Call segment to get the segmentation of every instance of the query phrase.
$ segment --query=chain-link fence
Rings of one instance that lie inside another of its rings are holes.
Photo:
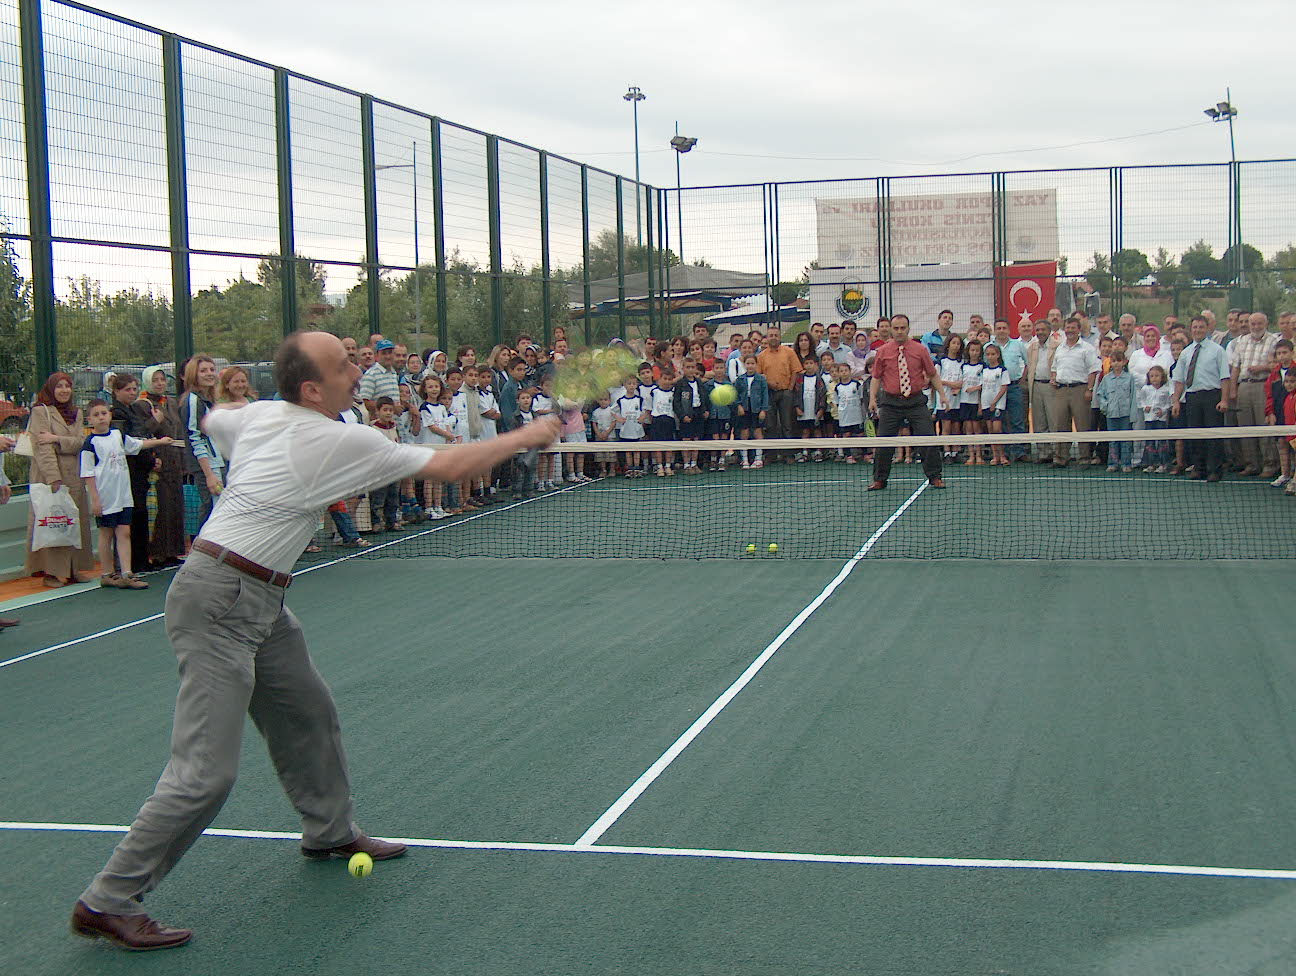
[[[583,307],[588,283],[645,270],[649,243],[638,249],[652,205],[651,188],[577,162],[63,0],[0,0],[0,422],[16,426],[35,389],[55,367],[72,373],[81,400],[99,393],[108,369],[171,365],[198,350],[235,363],[268,361],[283,334],[299,327],[319,328],[366,343],[375,331],[418,352],[472,345],[482,352],[523,332],[544,340],[564,325],[577,343],[621,333],[625,322]]]
[[[1045,316],[1050,308],[1157,321],[1210,309],[1223,325],[1228,307],[1267,312],[1271,320],[1296,306],[1296,159],[1252,162],[986,173],[671,189],[660,192],[666,248],[687,262],[753,274],[764,281],[764,296],[752,308],[788,323],[865,321],[903,311],[924,331],[933,327],[939,311],[949,308],[960,329],[972,315],[1008,317],[1014,328]],[[758,315],[734,316],[735,322],[760,324]]]

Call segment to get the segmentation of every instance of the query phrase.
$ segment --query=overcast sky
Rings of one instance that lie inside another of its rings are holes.
[[[452,4],[425,0],[313,0],[308,4],[278,0],[112,0],[102,5],[114,13],[633,176],[631,108],[620,96],[632,84],[649,95],[639,106],[643,179],[661,187],[674,185],[674,159],[668,145],[675,121],[700,144],[684,161],[684,185],[1052,167],[1227,160],[1227,128],[1208,123],[1201,112],[1232,88],[1239,159],[1294,156],[1291,28],[1296,27],[1296,5],[1289,0],[1151,2],[1147,0],[1053,4],[1006,0],[990,7],[944,0],[916,4],[730,2],[634,5],[570,0]]]

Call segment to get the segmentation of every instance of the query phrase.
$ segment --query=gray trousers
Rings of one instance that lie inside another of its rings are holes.
[[[119,915],[142,914],[142,897],[154,889],[216,817],[235,783],[245,718],[249,714],[267,745],[281,784],[302,819],[303,847],[324,848],[345,845],[358,837],[340,728],[332,695],[312,663],[297,619],[283,604],[285,590],[255,579],[194,551],[170,585],[165,606],[166,631],[179,661],[180,685],[175,710],[170,759],[155,788],[105,866],[81,897],[92,910]]]
[[[1262,426],[1266,425],[1265,404],[1265,394],[1266,382],[1244,381],[1238,383],[1237,404],[1238,426]],[[1244,463],[1271,473],[1276,472],[1278,467],[1277,440],[1271,437],[1264,437],[1257,439],[1242,439],[1238,441],[1242,450]]]

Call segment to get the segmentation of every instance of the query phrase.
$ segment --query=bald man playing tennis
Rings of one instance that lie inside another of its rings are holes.
[[[329,504],[409,477],[453,484],[486,472],[519,451],[546,446],[559,436],[557,420],[539,422],[490,440],[437,452],[391,442],[374,428],[337,422],[340,412],[350,407],[361,372],[337,337],[322,332],[296,333],[284,340],[276,355],[276,377],[282,401],[261,401],[236,409],[214,409],[203,418],[204,430],[232,463],[222,497],[168,591],[165,607],[166,632],[178,659],[180,676],[169,761],[155,789],[104,867],[77,901],[70,923],[74,934],[101,937],[130,950],[164,949],[188,943],[193,932],[159,923],[146,914],[142,903],[219,813],[235,782],[245,715],[249,714],[266,743],[282,786],[302,819],[302,854],[314,858],[348,857],[361,851],[380,861],[405,854],[405,846],[368,837],[355,825],[348,770],[333,696],[312,663],[301,626],[283,603],[293,567]]]

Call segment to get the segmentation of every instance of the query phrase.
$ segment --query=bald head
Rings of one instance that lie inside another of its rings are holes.
[[[291,334],[284,339],[275,355],[277,384],[281,395],[287,401],[334,417],[351,405],[356,384],[360,375],[359,368],[350,358],[344,345],[337,337],[325,332],[299,332]]]

